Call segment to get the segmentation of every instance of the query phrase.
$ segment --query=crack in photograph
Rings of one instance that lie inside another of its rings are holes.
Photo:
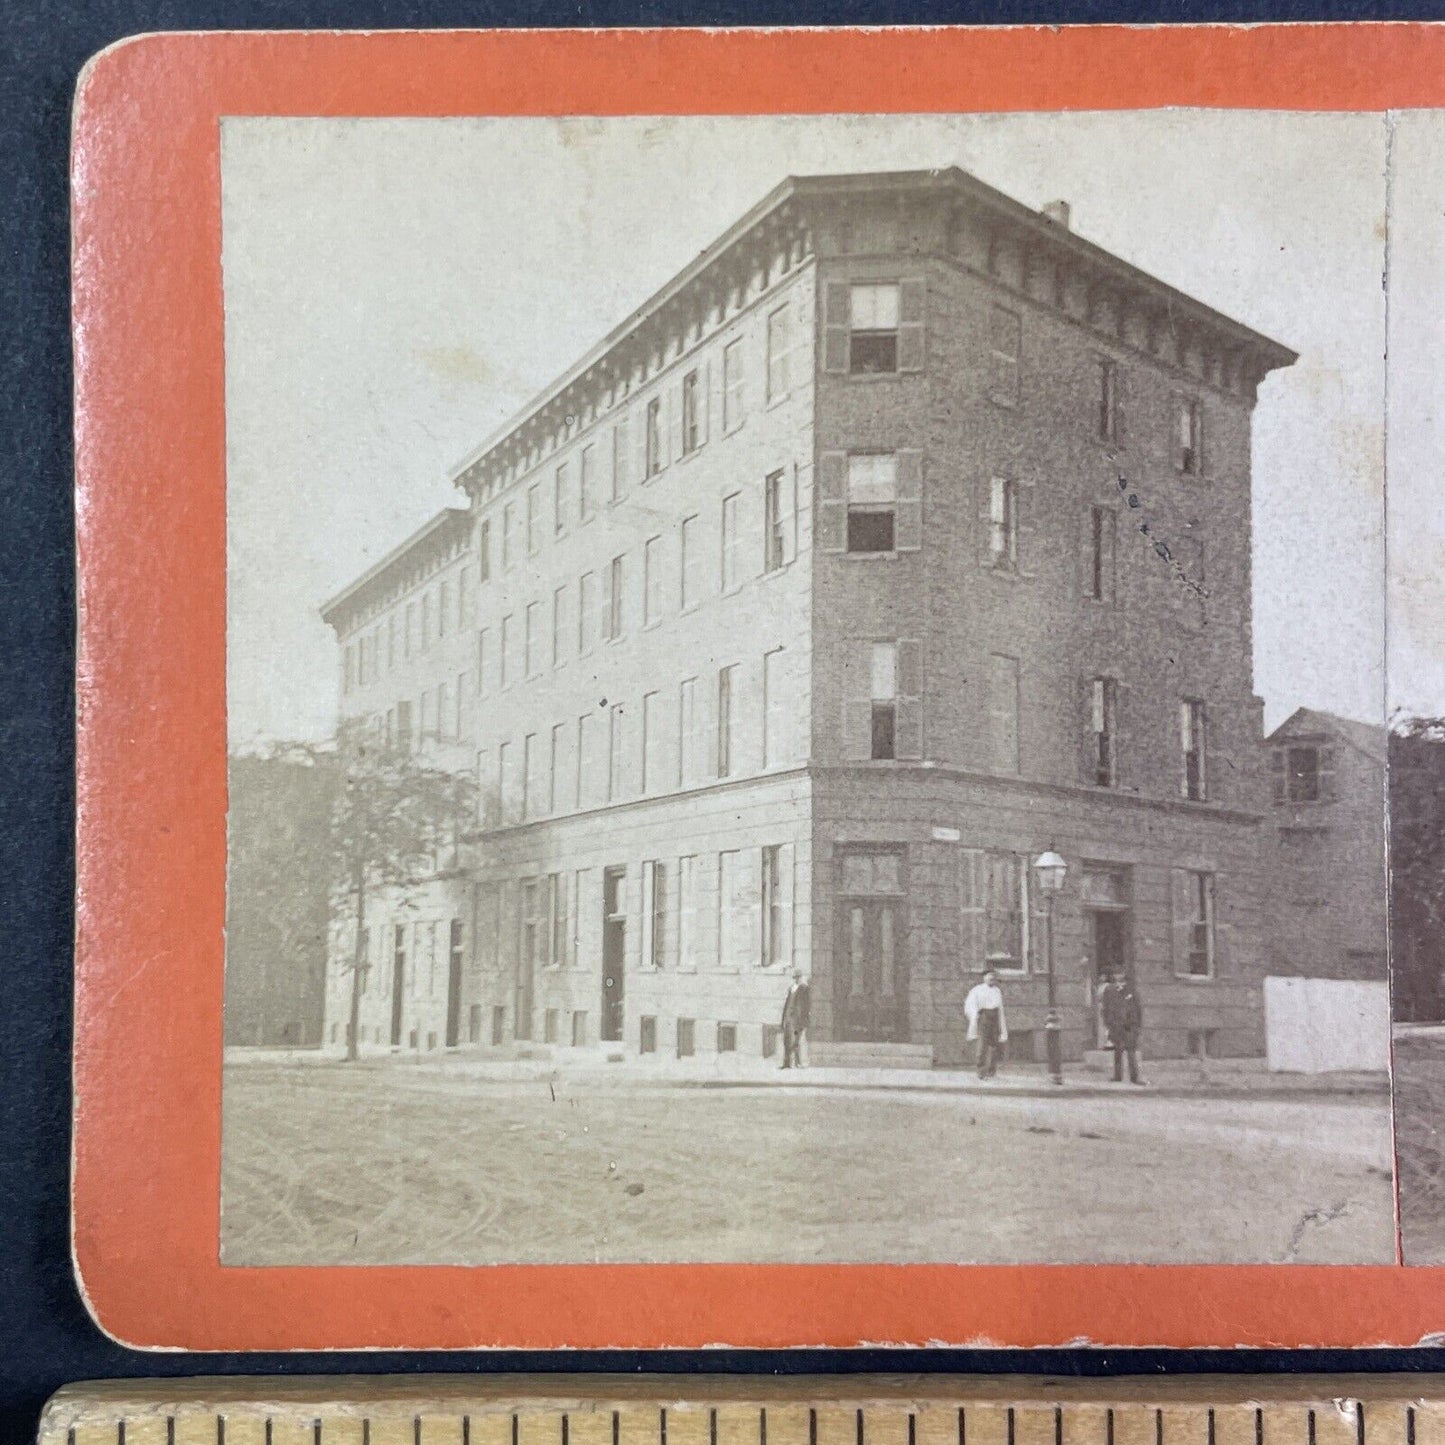
[[[1396,1260],[1385,772],[1399,749],[1442,757],[1427,681],[1402,701],[1386,688],[1385,490],[1395,211],[1439,224],[1438,126],[1404,146],[1385,115],[1182,111],[1006,115],[224,120],[221,159],[227,422],[229,796],[221,1252],[225,1265],[664,1262],[1389,1263]],[[1445,1260],[1445,1077],[1438,834],[1421,822],[1418,955],[1397,1050],[1427,1100],[1402,1126],[1402,1181],[1419,1180],[1420,1248]],[[1435,269],[1422,264],[1413,310],[1441,314]],[[1387,708],[1425,698],[1391,735]]]

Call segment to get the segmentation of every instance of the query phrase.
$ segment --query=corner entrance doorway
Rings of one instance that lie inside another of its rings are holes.
[[[600,1037],[603,1042],[621,1042],[624,1035],[624,966],[626,943],[626,920],[624,896],[625,866],[605,868],[603,880],[603,920],[602,987]]]
[[[1103,1025],[1099,999],[1104,985],[1113,973],[1131,977],[1133,970],[1132,938],[1131,879],[1127,868],[1085,867],[1081,887],[1088,961],[1085,982],[1088,1002],[1090,1045],[1095,1048],[1104,1047],[1108,1039]]]
[[[836,1037],[843,1041],[907,1042],[909,1038],[908,967],[904,857],[900,851],[850,851],[839,855],[839,889],[835,902],[836,934],[834,944]]]

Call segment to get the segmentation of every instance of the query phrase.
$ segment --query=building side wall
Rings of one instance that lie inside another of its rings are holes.
[[[1344,979],[1384,979],[1387,973],[1387,884],[1383,765],[1342,742],[1335,744],[1334,799],[1329,801],[1274,806],[1267,817],[1272,887],[1269,917],[1269,954],[1273,973]]]
[[[700,1059],[718,1053],[718,1024],[736,1026],[736,1053],[756,1056],[763,1052],[765,1027],[777,1024],[793,967],[811,967],[811,880],[810,787],[804,769],[770,777],[716,785],[687,796],[638,801],[601,812],[500,831],[488,840],[473,899],[476,951],[468,1002],[478,1004],[484,1021],[480,1043],[581,1045],[639,1054],[642,1018],[653,1019],[658,1056],[676,1055],[679,1019],[692,1020],[695,1052]],[[762,962],[762,896],[750,893],[742,930],[744,956],[730,962],[722,958],[719,856],[732,850],[755,869],[763,847],[784,847],[791,864],[791,928],[776,964]],[[518,1000],[526,997],[521,887],[526,879],[544,880],[554,873],[566,894],[567,940],[553,961],[535,960],[531,972],[532,1016],[518,1028]],[[621,985],[623,1007],[621,1040],[603,1041],[604,872],[621,870],[620,901],[625,920]],[[666,865],[664,941],[653,964],[644,897],[644,863]],[[691,958],[682,957],[679,878],[683,858],[692,858],[695,887]],[[548,1040],[547,1012],[552,1011],[555,1037]]]

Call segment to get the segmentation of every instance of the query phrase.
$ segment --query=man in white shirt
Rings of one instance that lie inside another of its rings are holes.
[[[991,969],[985,973],[982,981],[970,990],[964,1005],[968,1028],[967,1040],[977,1042],[977,1074],[982,1079],[996,1075],[1002,1044],[1008,1037],[1003,998],[995,973]]]

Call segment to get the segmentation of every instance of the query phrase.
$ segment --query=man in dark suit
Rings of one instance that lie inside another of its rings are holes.
[[[794,970],[792,983],[785,998],[781,1021],[784,1056],[782,1065],[784,1069],[795,1066],[802,1067],[802,1047],[809,1024],[810,998],[810,986],[800,970]]]
[[[1122,1082],[1124,1061],[1127,1057],[1130,1083],[1138,1085],[1143,1083],[1139,1073],[1137,1050],[1142,1029],[1142,1006],[1133,980],[1115,973],[1109,979],[1100,997],[1103,1020],[1113,1051],[1115,1082]]]

